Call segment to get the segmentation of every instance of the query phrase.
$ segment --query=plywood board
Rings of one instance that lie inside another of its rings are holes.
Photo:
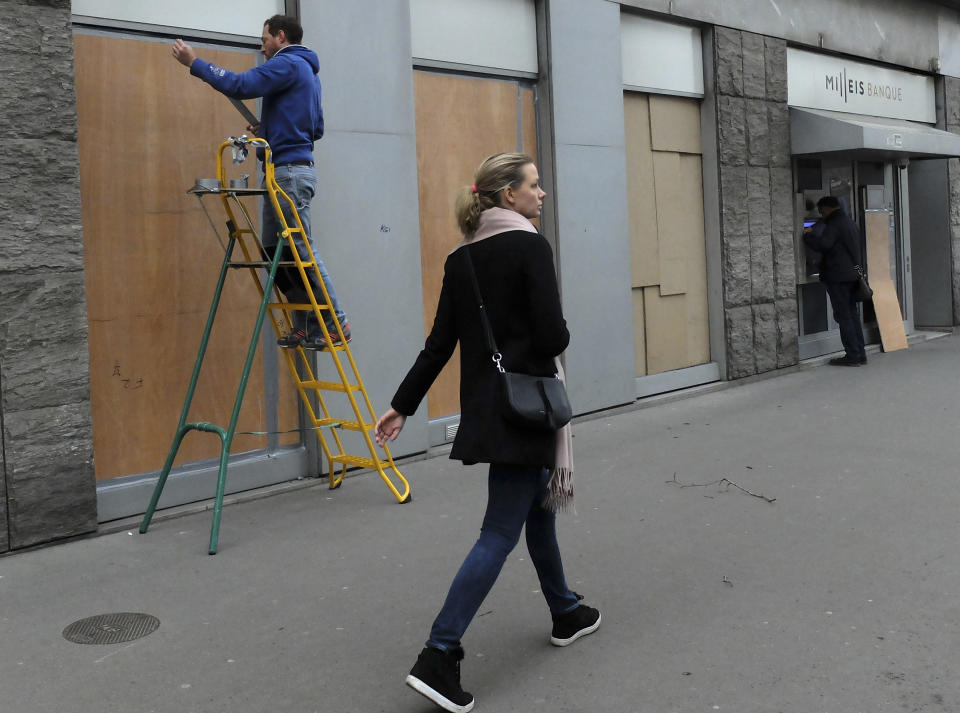
[[[873,302],[884,351],[888,352],[908,348],[901,309],[894,284],[891,278],[889,246],[890,226],[890,215],[885,211],[874,212],[868,211],[864,213],[866,221],[867,262],[869,272],[869,282],[874,292]]]
[[[521,135],[520,139],[521,151],[531,157],[539,161],[537,128],[536,123],[536,106],[534,88],[519,86],[518,92],[520,107],[520,115]],[[530,221],[540,230],[541,228],[541,220],[537,218]]]
[[[644,292],[643,288],[634,288],[632,291],[633,309],[633,321],[635,356],[635,375],[639,377],[647,374],[646,353],[646,334],[644,304]]]
[[[624,96],[628,207],[631,251],[632,287],[643,287],[659,284],[660,277],[659,264],[658,231],[653,156],[650,138],[649,107],[648,95],[627,91]]]
[[[479,79],[417,71],[414,76],[418,174],[425,332],[432,327],[442,282],[444,263],[449,252],[461,239],[453,212],[455,192],[462,186],[471,184],[475,170],[486,157],[494,153],[520,150],[522,138],[518,136],[518,84],[514,81]],[[431,419],[459,413],[459,357],[455,354],[428,394],[428,414]],[[525,134],[532,129],[528,115],[523,121]],[[534,141],[524,139],[526,146],[535,145]]]
[[[650,117],[652,150],[696,154],[702,154],[700,118],[700,99],[650,94]]]
[[[81,184],[91,363],[91,399],[96,477],[100,480],[161,468],[173,437],[223,253],[196,199],[184,192],[197,178],[215,175],[215,150],[225,136],[243,131],[243,120],[228,101],[171,59],[168,44],[113,37],[75,34],[75,48]],[[228,282],[191,416],[224,424],[229,420],[259,300],[250,278],[238,272]],[[240,418],[241,430],[265,430],[268,410],[279,407],[279,429],[297,428],[296,396],[288,377],[280,376],[280,404],[263,404],[263,368],[259,358],[252,372]],[[255,52],[204,49],[203,57],[237,72],[254,66]],[[177,463],[213,457],[220,452],[217,438],[197,436],[187,440]],[[265,437],[242,436],[234,442],[234,452],[263,448]],[[280,442],[299,440],[287,435]]]
[[[657,152],[653,152],[658,233],[659,267],[659,278],[660,294],[664,296],[682,294],[687,290],[687,270],[685,264],[686,247],[689,240],[688,233],[690,229],[688,216],[693,198],[685,189],[680,172],[680,155],[676,153]]]
[[[652,374],[685,367],[691,365],[687,355],[686,306],[686,297],[682,295],[662,296],[657,286],[643,289],[644,297],[647,355],[647,373]]]
[[[690,365],[702,364],[710,361],[706,252],[703,212],[702,161],[700,156],[691,154],[680,155],[679,172],[682,185],[689,195],[685,217],[687,226],[684,231],[686,242],[684,249],[686,271],[686,306],[687,360]]]
[[[536,160],[538,156],[538,142],[536,122],[536,111],[534,89],[529,87],[519,87],[519,93],[522,131],[521,142],[522,151]]]

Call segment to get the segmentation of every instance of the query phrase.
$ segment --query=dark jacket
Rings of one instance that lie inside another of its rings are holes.
[[[269,143],[275,164],[313,160],[314,142],[323,136],[324,122],[321,101],[321,84],[318,76],[319,60],[315,52],[302,45],[290,45],[282,48],[263,64],[240,74],[235,73],[198,58],[191,64],[190,72],[230,98],[241,99],[263,97],[259,135]]]
[[[822,220],[810,231],[803,235],[804,241],[809,248],[823,254],[820,269],[820,280],[824,282],[851,282],[859,279],[854,265],[863,265],[860,247],[860,231],[856,224],[841,210],[837,210],[828,217]]]
[[[563,352],[570,339],[561,308],[551,248],[542,235],[518,230],[501,233],[454,250],[446,261],[435,321],[424,347],[390,403],[400,414],[412,415],[460,341],[460,390],[461,420],[450,456],[468,464],[480,462],[551,467],[554,463],[555,434],[521,430],[507,423],[498,411],[498,374],[486,347],[479,309],[462,251],[469,250],[490,323],[506,370],[546,376],[554,373],[553,357]]]

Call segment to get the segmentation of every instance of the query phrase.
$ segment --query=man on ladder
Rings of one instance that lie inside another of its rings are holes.
[[[318,255],[310,227],[310,205],[318,184],[313,159],[314,142],[322,137],[324,129],[318,55],[301,44],[303,29],[294,17],[275,15],[264,23],[261,38],[265,63],[239,75],[198,58],[194,49],[179,38],[173,45],[172,52],[175,59],[189,68],[191,73],[232,99],[262,98],[261,122],[247,127],[249,131],[265,139],[271,147],[277,183],[294,203],[314,255]],[[313,313],[309,311],[294,311],[292,331],[277,340],[280,347],[325,349],[328,345]],[[276,277],[277,285],[291,303],[305,303],[310,301],[296,269],[281,270]],[[269,253],[277,245],[280,226],[271,203],[264,200],[261,227],[263,248]],[[351,341],[350,327],[338,301],[323,260],[316,256],[317,266],[345,340]],[[328,315],[326,329],[335,345],[340,343],[338,331]],[[295,240],[302,261],[310,259],[299,233]],[[315,294],[321,294],[312,270],[307,273]],[[285,216],[288,223],[293,223],[292,216]]]

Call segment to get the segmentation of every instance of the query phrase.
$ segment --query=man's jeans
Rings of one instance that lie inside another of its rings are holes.
[[[865,342],[855,296],[856,282],[824,282],[832,305],[834,317],[839,326],[842,343],[848,357],[856,359],[866,359]]]
[[[346,324],[346,317],[340,306],[327,270],[317,251],[310,224],[310,209],[317,185],[316,171],[313,166],[301,165],[277,165],[275,169],[275,177],[278,184],[294,203],[315,258],[317,266],[334,310],[341,325]],[[262,240],[268,259],[272,257],[282,226],[276,216],[270,197],[264,197],[262,216]],[[278,268],[276,283],[289,301],[297,303],[308,303],[309,299],[303,287],[301,278],[296,268]],[[292,314],[294,329],[302,328],[309,332],[308,327],[316,326],[312,313],[298,311]],[[302,260],[309,261],[309,255],[301,235],[297,233],[293,239]],[[322,295],[311,268],[306,268],[316,299],[322,303]],[[292,227],[295,223],[288,205],[282,196],[278,196],[287,223]],[[332,327],[332,320],[328,320],[328,327]]]
[[[541,590],[552,613],[560,614],[578,607],[577,597],[567,586],[556,536],[554,512],[541,507],[549,477],[549,470],[537,467],[490,464],[488,484],[488,503],[479,538],[468,555],[454,579],[443,607],[433,625],[427,645],[444,651],[458,648],[462,636],[498,577],[507,556],[518,542],[521,531],[525,524],[527,548],[540,580]]]

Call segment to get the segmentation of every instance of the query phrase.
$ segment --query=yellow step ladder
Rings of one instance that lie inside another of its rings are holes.
[[[339,381],[318,380],[308,351],[301,346],[281,349],[329,468],[329,488],[338,488],[349,468],[375,469],[400,504],[412,499],[410,485],[397,468],[387,446],[383,447],[385,458],[381,458],[372,435],[377,418],[328,293],[295,204],[277,183],[270,147],[263,138],[231,137],[220,144],[217,154],[217,180],[200,180],[189,192],[197,196],[206,214],[203,196],[218,195],[228,219],[228,240],[218,282],[174,440],[139,529],[146,533],[183,438],[191,430],[215,433],[222,443],[209,553],[216,554],[230,448],[252,363],[257,351],[264,318],[267,314],[278,338],[293,329],[292,312],[304,311],[312,312],[328,345],[324,350],[332,359]],[[226,278],[229,269],[247,269],[262,299],[229,425],[225,428],[206,422],[186,422]],[[243,198],[260,196],[270,200],[282,229],[273,256],[268,255]],[[251,147],[263,150],[265,188],[249,188],[228,182],[223,157],[230,148],[235,166],[245,162]],[[298,271],[309,302],[303,303],[286,302],[274,282],[279,268]],[[333,417],[323,394],[343,393],[351,406],[352,418]],[[345,452],[341,430],[360,433],[368,455],[356,455]],[[299,235],[309,255],[301,256],[294,243]],[[284,246],[288,247],[293,261],[280,261]],[[316,296],[309,276],[313,275],[322,295]],[[327,321],[335,324],[335,335],[328,332]],[[233,259],[238,245],[242,259]],[[332,436],[333,449],[327,439]]]

